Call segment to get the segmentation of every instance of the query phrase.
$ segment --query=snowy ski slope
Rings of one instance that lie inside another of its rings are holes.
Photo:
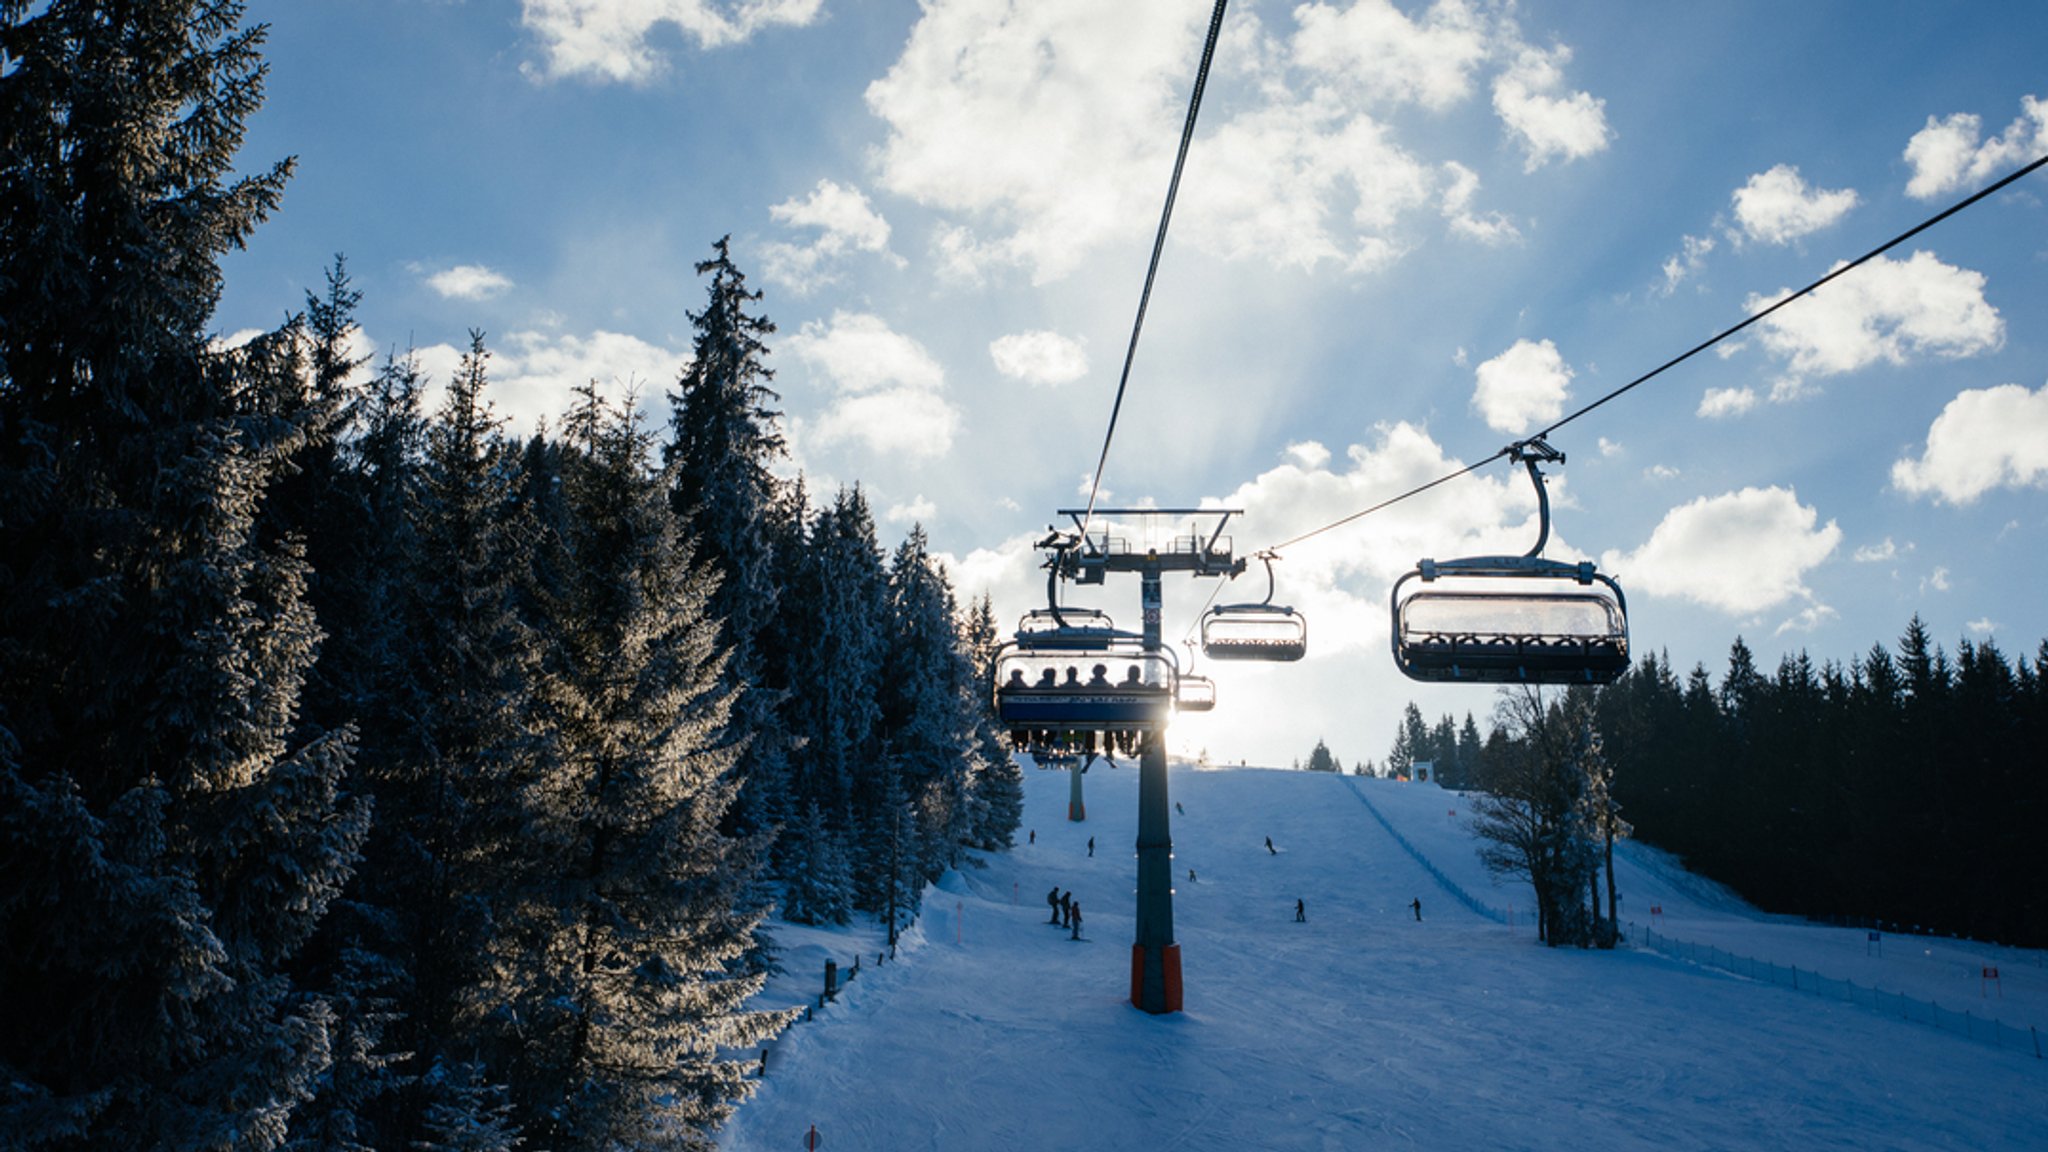
[[[2048,1148],[2048,1063],[1928,1027],[1638,950],[1547,950],[1533,942],[1526,887],[1495,886],[1475,860],[1462,797],[1430,786],[1256,769],[1204,771],[1175,766],[1176,932],[1183,949],[1187,1011],[1155,1019],[1128,1006],[1137,773],[1098,767],[1087,776],[1089,821],[1065,822],[1066,775],[1026,770],[1027,812],[1016,849],[944,878],[894,961],[876,969],[877,931],[775,927],[788,971],[767,994],[778,1004],[815,998],[828,954],[845,967],[863,950],[862,972],[835,1000],[777,1042],[758,1096],[726,1126],[720,1146],[734,1151],[801,1148],[813,1125],[826,1149],[1423,1149]],[[2039,953],[1887,936],[1882,959],[1866,954],[1866,934],[1767,917],[1634,844],[1617,861],[1625,920],[1660,904],[1659,932],[1964,1008],[1995,1010],[2008,1024],[2048,1023],[2048,972]],[[1465,908],[1370,814],[1362,795],[1448,879],[1491,908],[1519,907],[1513,928]],[[1047,922],[1046,889],[1072,889],[1085,911],[1082,943]],[[1978,1000],[1981,963],[2000,965],[2003,999]],[[1295,899],[1306,901],[1307,923],[1293,923]]]

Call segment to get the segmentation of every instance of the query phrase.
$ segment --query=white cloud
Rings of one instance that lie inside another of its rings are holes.
[[[1508,70],[1494,82],[1493,107],[1526,152],[1525,170],[1533,172],[1554,158],[1579,159],[1606,149],[1611,132],[1604,118],[1604,101],[1582,91],[1564,93],[1563,65],[1569,61],[1572,52],[1562,45],[1547,52],[1533,47],[1523,47]]]
[[[1094,247],[1156,213],[1160,174],[1167,171],[1168,142],[1178,125],[1174,85],[1188,73],[1190,43],[1199,48],[1201,13],[1186,5],[1107,4],[1070,0],[1013,5],[1004,0],[959,0],[926,4],[897,62],[865,92],[868,108],[890,128],[875,156],[882,187],[928,206],[981,219],[989,239],[957,227],[946,242],[949,256],[976,269],[991,261],[1027,266],[1041,283],[1072,272]]]
[[[664,348],[629,335],[599,330],[587,336],[515,331],[488,349],[486,401],[515,435],[530,435],[545,421],[556,427],[573,402],[573,389],[593,381],[618,400],[631,388],[640,406],[656,421],[666,418],[666,393],[690,358],[687,351]],[[422,404],[429,413],[438,407],[466,349],[443,343],[410,350],[426,386]]]
[[[427,277],[426,284],[443,298],[470,300],[483,300],[498,296],[513,287],[513,282],[502,274],[482,265],[459,265],[435,273]]]
[[[1817,631],[1822,624],[1839,617],[1839,613],[1827,605],[1815,603],[1808,605],[1795,615],[1781,622],[1774,631],[1774,635],[1783,635],[1789,632],[1802,632],[1809,633]]]
[[[892,505],[885,514],[885,518],[888,522],[897,524],[918,523],[928,523],[936,515],[937,509],[933,502],[920,494],[908,503]]]
[[[1413,21],[1386,0],[1362,0],[1342,10],[1322,2],[1304,5],[1294,11],[1298,26],[1290,44],[1295,61],[1325,82],[1353,87],[1367,99],[1443,109],[1469,96],[1473,86],[1472,73],[1489,53],[1489,34],[1469,6],[1456,0],[1439,0]]]
[[[945,385],[942,367],[915,339],[893,331],[883,319],[871,314],[836,311],[829,322],[813,321],[805,323],[799,333],[787,341],[787,350],[820,371],[843,391],[854,393],[868,392],[893,384],[934,392]]]
[[[1966,627],[1972,632],[1981,636],[1988,636],[1992,634],[1999,628],[1999,624],[1988,617],[1981,617],[1966,623]]]
[[[1885,562],[1895,558],[1900,552],[1891,537],[1887,537],[1878,545],[1867,545],[1857,548],[1851,558],[1858,563],[1876,563]]]
[[[1905,191],[1914,198],[1929,199],[1966,186],[1985,183],[2004,170],[2034,159],[2048,149],[2048,103],[2030,95],[2022,99],[2022,114],[2002,134],[1980,144],[1982,120],[1974,114],[1954,114],[1938,120],[1930,115],[1924,128],[1912,137],[1903,154],[1914,171]]]
[[[1583,94],[1558,95],[1565,50],[1533,51],[1494,6],[1441,0],[1411,17],[1384,0],[1346,6],[1311,3],[1293,9],[1294,32],[1270,35],[1254,13],[1230,16],[1216,67],[1234,81],[1232,102],[1206,110],[1178,210],[1187,242],[1227,258],[1362,274],[1385,267],[1424,240],[1426,226],[1490,243],[1513,240],[1516,226],[1502,213],[1476,211],[1477,174],[1461,165],[1425,156],[1400,141],[1389,114],[1411,107],[1441,110],[1474,97],[1478,69],[1505,66],[1510,75],[1495,102],[1536,163],[1605,145],[1599,102]],[[1096,0],[928,0],[897,62],[865,92],[868,106],[889,133],[874,154],[879,187],[945,214],[932,231],[938,267],[951,277],[977,282],[998,269],[1022,269],[1038,284],[1068,276],[1102,246],[1147,239],[1185,114],[1185,92],[1202,38],[1202,8],[1159,0],[1103,3]]]
[[[1089,367],[1085,346],[1082,342],[1048,330],[1033,330],[999,337],[989,345],[990,356],[998,371],[1008,377],[1034,384],[1059,385],[1080,379],[1087,374]]]
[[[959,413],[944,396],[944,369],[918,342],[889,328],[885,321],[874,315],[839,311],[827,322],[807,322],[785,347],[840,392],[829,410],[818,418],[813,429],[817,444],[854,440],[880,455],[931,458],[947,454],[960,424]]]
[[[1472,402],[1491,428],[1516,435],[1537,425],[1555,420],[1562,413],[1574,372],[1564,364],[1554,344],[1547,339],[1537,344],[1520,339],[1504,353],[1479,365],[1476,371],[1477,384]]]
[[[1397,143],[1391,131],[1366,113],[1345,106],[1327,89],[1302,100],[1272,103],[1232,117],[1201,143],[1204,178],[1181,186],[1187,233],[1205,248],[1231,259],[1264,259],[1281,266],[1309,269],[1326,262],[1352,273],[1370,273],[1392,264],[1412,246],[1406,219],[1433,205],[1437,176],[1430,166]]]
[[[1520,469],[1502,466],[1494,476],[1469,476],[1291,548],[1287,567],[1308,578],[1312,586],[1333,589],[1348,578],[1365,578],[1364,598],[1379,602],[1392,582],[1422,557],[1521,553],[1537,533],[1535,494]],[[1323,526],[1462,467],[1424,429],[1405,422],[1379,426],[1371,443],[1349,445],[1341,462],[1326,453],[1287,451],[1287,460],[1222,497],[1221,504],[1246,510],[1240,526],[1232,524],[1240,539],[1283,540]],[[1552,552],[1570,551],[1554,533]],[[1558,498],[1564,482],[1552,480],[1553,498]]]
[[[890,226],[859,189],[841,185],[831,180],[820,180],[806,199],[793,198],[768,209],[772,218],[790,227],[819,229],[818,238],[807,244],[771,242],[762,246],[764,275],[802,296],[837,279],[834,265],[850,251],[882,254],[900,267],[905,262],[889,253]]]
[[[1657,464],[1644,469],[1643,476],[1647,479],[1655,481],[1666,481],[1677,478],[1681,473],[1679,469],[1665,464]]]
[[[1944,566],[1937,566],[1921,583],[1921,591],[1924,592],[1931,588],[1936,591],[1946,592],[1951,590],[1952,586],[1948,569]]]
[[[1680,283],[1703,269],[1706,256],[1715,249],[1715,241],[1710,237],[1699,237],[1688,234],[1681,239],[1681,251],[1667,259],[1661,268],[1664,278],[1659,292],[1666,297],[1672,294]]]
[[[1453,160],[1442,165],[1451,182],[1442,197],[1441,210],[1453,233],[1488,244],[1506,243],[1520,238],[1519,230],[1505,214],[1498,212],[1474,214],[1470,206],[1479,188],[1479,179],[1476,173]]]
[[[1737,616],[1761,612],[1794,599],[1814,600],[1801,580],[1835,550],[1843,534],[1833,520],[1816,529],[1817,510],[1800,505],[1792,489],[1748,488],[1711,498],[1703,497],[1669,511],[1643,546],[1630,553],[1606,552],[1601,566],[1623,578],[1627,587],[1647,594],[1689,600]]]
[[[1700,408],[1694,409],[1694,415],[1706,420],[1721,420],[1727,416],[1739,416],[1757,406],[1757,393],[1753,387],[1709,387],[1700,397]]]
[[[763,28],[777,25],[806,26],[818,17],[823,0],[739,0],[735,3],[720,3],[715,0],[522,0],[521,23],[539,40],[545,61],[539,66],[525,65],[523,70],[535,78],[583,77],[603,81],[644,83],[663,73],[667,60],[648,42],[658,25],[670,24],[705,50],[745,41]]]
[[[1818,394],[1819,389],[1797,375],[1774,378],[1768,398],[1771,403],[1778,404],[1790,402]]]
[[[267,334],[269,330],[251,327],[238,330],[234,332],[214,339],[210,344],[214,351],[226,351],[240,348]]]
[[[592,381],[616,390],[633,389],[642,404],[660,408],[665,417],[666,390],[674,385],[689,357],[687,351],[663,348],[630,335],[599,330],[587,336],[522,331],[509,334],[490,362],[491,391],[496,406],[521,430],[532,430],[543,417],[556,424],[572,403],[574,388]]]
[[[1331,458],[1329,449],[1317,441],[1306,441],[1288,444],[1284,451],[1284,456],[1299,468],[1310,470],[1319,469],[1325,466]]]
[[[960,423],[958,412],[940,394],[916,388],[893,388],[882,391],[843,398],[816,420],[815,441],[822,445],[855,439],[877,455],[916,458],[936,458],[949,452]]]
[[[1626,450],[1622,444],[1607,437],[1602,436],[1597,439],[1597,448],[1603,458],[1612,458],[1624,454]]]
[[[1850,189],[1830,191],[1809,188],[1796,167],[1781,164],[1763,173],[1751,176],[1746,185],[1733,194],[1735,218],[1740,228],[1739,236],[1749,240],[1783,245],[1836,223],[1858,203],[1857,193]]]
[[[1918,460],[1902,459],[1892,465],[1892,485],[1911,495],[1931,495],[1953,505],[1967,505],[1995,487],[2048,487],[2048,384],[2033,392],[2015,383],[1986,389],[1966,390],[1950,401],[1929,428],[1925,450]]]
[[[1772,353],[1789,361],[1791,374],[1828,376],[1856,371],[1880,360],[1899,366],[1918,354],[1958,359],[1997,349],[2004,340],[2003,320],[1982,294],[1986,280],[1981,273],[1944,264],[1931,253],[1922,251],[1901,262],[1880,257],[1771,315],[1758,326],[1761,343]],[[1784,291],[1770,297],[1752,295],[1745,304],[1752,314],[1785,297]]]

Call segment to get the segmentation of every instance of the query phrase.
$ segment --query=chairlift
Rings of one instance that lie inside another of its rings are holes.
[[[1176,682],[1175,705],[1176,712],[1207,712],[1216,708],[1217,692],[1215,682],[1207,675],[1199,675],[1194,672],[1194,641],[1185,638],[1182,643],[1189,649],[1189,668],[1180,672]]]
[[[1424,560],[1395,583],[1391,596],[1391,641],[1396,668],[1411,679],[1427,682],[1557,684],[1604,684],[1613,682],[1629,668],[1625,598],[1618,583],[1588,562],[1568,563],[1540,557],[1549,535],[1549,506],[1539,462],[1563,462],[1564,456],[1539,438],[1510,448],[1511,459],[1525,465],[1538,493],[1540,530],[1536,545],[1526,555],[1477,557],[1445,561]],[[1404,597],[1403,589],[1413,579],[1422,583]]]
[[[1020,635],[1000,650],[995,658],[995,695],[1000,723],[1012,730],[1042,730],[1051,732],[1160,731],[1170,719],[1177,677],[1169,649],[1146,650],[1139,635],[1094,629],[1075,630],[1062,634]]]
[[[1214,660],[1241,661],[1291,662],[1302,659],[1306,653],[1307,628],[1305,618],[1291,607],[1271,603],[1274,590],[1273,553],[1261,552],[1269,580],[1267,596],[1263,602],[1214,606],[1205,613],[1201,622],[1201,641],[1204,654]]]
[[[1178,669],[1171,650],[1146,647],[1143,635],[1116,630],[1105,614],[1089,609],[1062,609],[1056,602],[1057,569],[1048,578],[1048,608],[1027,613],[1011,641],[1000,647],[993,663],[993,689],[1000,723],[1010,732],[1013,744],[1024,748],[1063,742],[1091,752],[1097,743],[1092,734],[1106,732],[1105,749],[1135,734],[1163,731],[1171,717]]]
[[[1205,675],[1183,674],[1177,680],[1175,698],[1175,708],[1177,712],[1207,712],[1215,709],[1217,698],[1217,689],[1214,681]]]

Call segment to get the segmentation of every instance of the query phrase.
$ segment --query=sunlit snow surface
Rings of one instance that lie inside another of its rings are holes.
[[[1086,776],[1088,821],[1066,822],[1067,775],[1026,769],[1027,810],[1017,849],[945,877],[891,963],[876,969],[874,927],[828,932],[777,925],[787,971],[768,994],[781,1004],[815,998],[828,954],[845,967],[863,950],[862,973],[831,1004],[778,1041],[759,1092],[725,1127],[720,1144],[733,1151],[801,1148],[814,1125],[824,1149],[1697,1149],[2048,1148],[2048,1062],[1884,1015],[1639,951],[1546,950],[1533,941],[1527,887],[1494,886],[1475,859],[1463,797],[1431,786],[1281,771],[1173,769],[1176,935],[1183,949],[1186,1012],[1152,1018],[1127,1003],[1135,876],[1137,771],[1099,766]],[[1662,933],[2002,1018],[2009,1026],[2048,1025],[2048,971],[2041,953],[1888,934],[1876,958],[1864,933],[1765,916],[1651,853],[1625,844],[1617,864],[1624,920],[1646,921],[1654,903]],[[1463,908],[1371,818],[1361,792],[1438,868],[1493,908],[1521,907],[1512,930]],[[1056,883],[1084,905],[1084,942],[1047,923],[1045,890]],[[1999,966],[2003,996],[1980,985],[1983,964]],[[1295,899],[1306,901],[1307,923],[1293,922]]]

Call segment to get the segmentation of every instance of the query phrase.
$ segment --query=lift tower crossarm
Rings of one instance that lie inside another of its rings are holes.
[[[1235,557],[1227,544],[1219,550],[1218,545],[1230,518],[1244,511],[1236,508],[1149,508],[1095,509],[1091,516],[1097,521],[1112,517],[1148,518],[1217,517],[1215,527],[1205,538],[1191,537],[1186,548],[1151,549],[1144,552],[1119,552],[1109,546],[1111,537],[1106,527],[1095,537],[1103,543],[1099,551],[1091,552],[1089,538],[1080,537],[1078,547],[1062,553],[1062,559],[1078,571],[1083,554],[1091,565],[1099,564],[1105,572],[1186,572],[1196,576],[1225,576],[1233,578],[1246,570],[1246,561]],[[1086,509],[1061,509],[1057,513],[1073,520],[1077,535],[1091,515]]]

